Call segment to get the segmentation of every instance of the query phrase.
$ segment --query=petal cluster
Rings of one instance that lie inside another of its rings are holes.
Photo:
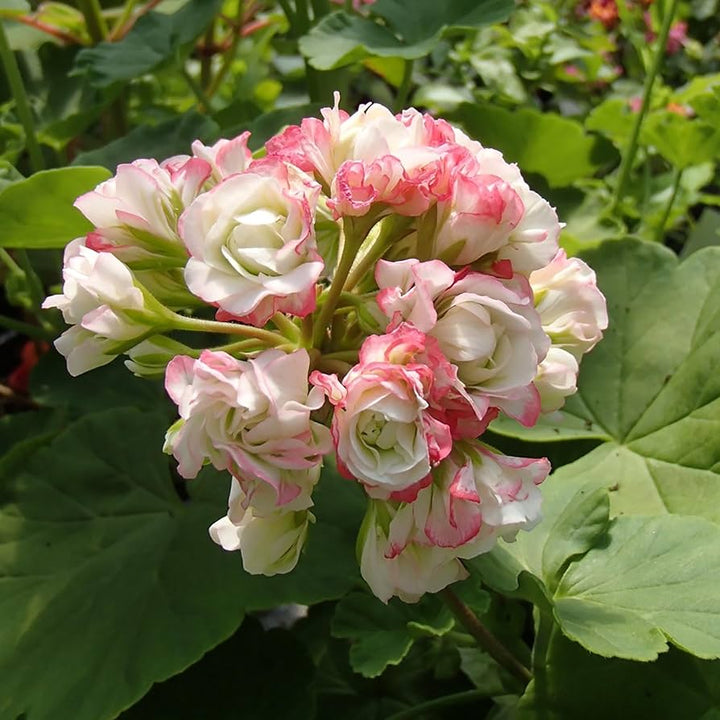
[[[181,477],[193,479],[206,464],[231,475],[227,513],[210,527],[211,538],[226,550],[240,550],[246,571],[269,575],[290,572],[299,561],[314,519],[312,497],[326,455],[334,454],[339,474],[363,487],[368,509],[359,531],[358,562],[369,587],[384,602],[395,595],[410,603],[467,575],[464,562],[533,527],[541,517],[540,485],[550,471],[548,460],[505,456],[488,446],[485,430],[501,414],[529,427],[560,407],[576,389],[581,358],[599,341],[608,324],[605,301],[590,267],[558,248],[561,225],[552,206],[528,186],[517,167],[446,122],[410,108],[397,115],[378,103],[365,104],[351,114],[340,108],[337,94],[334,107],[277,133],[254,158],[248,147],[249,132],[208,146],[194,141],[190,153],[162,160],[142,159],[118,167],[115,176],[75,202],[95,228],[66,248],[63,292],[46,299],[72,327],[55,342],[74,375],[128,354],[127,366],[138,376],[165,375],[165,386],[180,415],[166,434],[165,451],[175,457]]]

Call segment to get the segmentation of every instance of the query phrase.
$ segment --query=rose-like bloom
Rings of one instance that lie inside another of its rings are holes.
[[[422,263],[414,259],[393,263],[379,261],[376,267],[376,280],[380,290],[377,297],[378,305],[392,321],[406,320],[436,339],[443,354],[457,369],[457,376],[471,394],[487,398],[493,406],[500,408],[527,426],[536,422],[540,409],[539,398],[532,382],[550,344],[533,304],[533,296],[527,280],[521,274],[505,279],[470,271],[455,272],[438,260]]]
[[[430,199],[422,184],[413,181],[407,174],[399,158],[391,155],[385,155],[369,163],[358,161],[348,161],[341,165],[332,182],[330,199],[327,204],[333,211],[336,218],[343,216],[363,216],[375,205],[380,204],[388,206],[385,211],[407,216],[417,216],[426,211],[430,203]]]
[[[400,325],[390,334],[368,337],[361,347],[358,364],[351,369],[340,384],[336,376],[314,372],[309,380],[324,389],[335,408],[332,429],[339,469],[345,476],[359,480],[371,497],[413,500],[420,488],[430,482],[430,469],[450,452],[454,434],[475,436],[484,430],[490,418],[486,416],[489,407],[487,403],[475,402],[465,392],[451,364],[442,355],[435,340],[409,325]]]
[[[562,227],[555,211],[542,197],[530,189],[516,165],[507,163],[499,151],[484,147],[476,141],[471,140],[457,128],[453,128],[456,142],[471,154],[473,161],[462,163],[461,173],[471,179],[477,176],[492,176],[504,182],[503,189],[504,197],[509,198],[507,186],[516,194],[523,211],[518,221],[508,234],[506,243],[499,247],[495,256],[499,260],[510,260],[514,271],[525,274],[546,266],[557,253],[559,235]]]
[[[42,304],[42,308],[57,308],[62,312],[65,322],[75,326],[61,335],[55,342],[56,349],[67,358],[68,372],[74,376],[111,362],[121,346],[135,339],[139,340],[163,321],[157,311],[150,309],[142,290],[136,286],[131,271],[112,254],[97,252],[85,246],[83,238],[77,238],[67,245],[64,253],[63,294],[49,296]]]
[[[175,456],[179,463],[178,471],[184,478],[194,477],[207,459],[218,469],[227,469],[239,480],[248,503],[261,513],[283,506],[287,510],[305,509],[312,504],[310,494],[319,477],[322,456],[333,447],[328,429],[310,419],[310,412],[320,407],[324,400],[319,390],[308,391],[309,356],[304,349],[287,355],[279,350],[266,350],[251,360],[239,361],[226,353],[205,350],[196,361],[188,356],[177,356],[168,364],[165,389],[179,408],[180,420],[167,432],[165,450]]]
[[[227,515],[211,525],[209,532],[213,540],[228,551],[240,550],[244,569],[251,574],[260,574],[268,576],[287,573],[293,570],[297,563],[306,538],[309,522],[314,521],[314,516],[306,510],[277,510],[264,514],[257,514],[256,510],[249,505],[239,482],[233,478],[230,492]]]
[[[413,509],[416,526],[423,528],[426,538],[435,546],[455,549],[458,557],[469,559],[492,549],[498,537],[512,541],[519,529],[530,530],[540,519],[541,494],[537,486],[544,481],[550,470],[548,459],[531,459],[506,456],[494,453],[476,441],[457,443],[452,453],[433,470],[433,483],[419,493]]]
[[[561,348],[553,346],[548,351],[547,355],[538,368],[538,374],[534,382],[540,396],[542,413],[548,413],[559,409],[565,404],[565,398],[575,393],[577,389],[577,377],[579,370],[578,362],[570,352]]]
[[[296,178],[291,169],[279,162],[256,163],[250,170],[226,178],[212,189],[198,197],[180,219],[181,236],[191,256],[185,270],[185,279],[191,292],[241,321],[262,327],[277,310],[302,317],[315,310],[316,282],[323,268],[323,261],[317,251],[313,229],[314,213],[319,187],[311,181]]]
[[[450,195],[438,204],[438,223],[434,239],[432,255],[453,265],[467,265],[495,252],[507,245],[512,232],[518,225],[524,214],[524,207],[518,195],[510,185],[499,177],[492,175],[475,174],[471,175],[456,174]]]
[[[417,529],[414,524],[412,505],[371,500],[359,534],[357,544],[361,573],[374,595],[386,603],[392,596],[397,596],[405,602],[416,602],[427,592],[437,592],[454,582],[469,576],[462,564],[456,557],[454,551],[417,540]]]
[[[155,160],[141,159],[129,164],[120,164],[114,177],[98,185],[96,189],[78,197],[74,204],[96,228],[88,235],[86,245],[97,251],[112,252],[125,262],[143,261],[156,256],[175,258],[180,266],[184,264],[185,252],[178,236],[178,219],[184,210],[200,192],[212,169],[209,163],[199,158],[172,158],[165,164],[158,164]]]
[[[214,184],[229,176],[246,170],[252,161],[252,153],[246,145],[251,133],[247,131],[232,139],[221,139],[211,146],[206,146],[198,140],[192,143],[193,157],[201,159],[208,163],[212,169],[211,179]]]
[[[530,280],[535,299],[535,304],[542,321],[543,328],[550,337],[554,346],[565,349],[579,361],[582,355],[592,349],[601,338],[608,325],[608,318],[605,298],[598,288],[594,271],[579,258],[568,258],[561,249],[547,267],[531,273]]]

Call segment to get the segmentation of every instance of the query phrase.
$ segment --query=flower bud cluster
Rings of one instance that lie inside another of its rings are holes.
[[[351,115],[334,106],[271,137],[258,159],[247,148],[248,134],[207,147],[195,141],[191,155],[120,165],[115,176],[75,202],[96,228],[66,249],[63,293],[46,299],[45,307],[58,307],[72,327],[55,342],[75,375],[128,353],[127,366],[138,375],[165,374],[166,388],[181,417],[167,432],[165,450],[177,459],[179,473],[189,480],[207,463],[232,475],[228,514],[210,527],[211,537],[227,550],[240,550],[246,571],[270,575],[293,570],[314,518],[311,510],[324,456],[334,452],[339,474],[360,484],[369,502],[357,544],[361,573],[378,598],[413,601],[467,575],[462,561],[491,550],[498,538],[511,539],[540,520],[540,485],[550,470],[547,460],[503,456],[482,442],[486,427],[501,413],[529,427],[575,392],[580,359],[597,343],[608,323],[604,300],[589,266],[559,249],[560,224],[553,208],[527,186],[518,169],[447,123],[411,109],[396,116],[380,104],[367,104]],[[212,333],[218,343],[197,349],[181,343],[174,331]]]

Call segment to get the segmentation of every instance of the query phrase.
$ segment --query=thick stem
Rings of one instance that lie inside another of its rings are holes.
[[[94,44],[98,44],[106,39],[108,35],[108,28],[104,17],[102,14],[102,9],[98,0],[78,0],[78,5],[85,19],[86,26],[89,34]]]
[[[353,218],[346,217],[343,221],[343,234],[341,238],[341,252],[330,287],[324,297],[323,302],[317,317],[314,322],[312,346],[320,350],[325,338],[327,329],[343,290],[357,253],[367,234],[367,230],[362,223],[352,223]]]
[[[669,218],[678,193],[682,177],[682,169],[675,168],[673,176],[673,181],[671,195],[667,203],[662,217],[656,231],[656,239],[658,242],[662,242],[664,238],[666,224]]]
[[[638,146],[638,140],[643,121],[649,109],[653,86],[662,64],[666,51],[667,40],[671,24],[677,8],[678,0],[671,0],[662,25],[650,68],[645,80],[641,108],[637,115],[626,150],[623,154],[620,168],[618,181],[611,210],[616,211],[622,201],[629,180]]]
[[[403,75],[396,98],[395,105],[395,111],[399,113],[405,108],[409,98],[412,82],[412,77],[414,66],[414,60],[405,60],[404,62]]]
[[[532,674],[500,641],[479,619],[471,609],[449,588],[445,588],[439,594],[459,621],[475,639],[480,647],[484,650],[500,665],[525,685],[532,679]]]
[[[4,68],[15,104],[18,117],[23,128],[32,171],[36,172],[44,169],[44,159],[36,136],[34,122],[28,99],[15,56],[9,45],[4,27],[0,22],[0,59]]]
[[[534,690],[538,712],[538,720],[545,720],[547,716],[547,669],[546,664],[549,647],[555,627],[554,621],[551,612],[548,608],[536,608],[536,633],[532,653],[532,663]]]
[[[173,329],[213,333],[242,336],[259,340],[270,346],[285,345],[288,339],[274,332],[253,326],[187,317],[174,313],[167,313],[167,320]]]

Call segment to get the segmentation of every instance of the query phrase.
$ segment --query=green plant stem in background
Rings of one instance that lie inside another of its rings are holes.
[[[653,86],[662,64],[666,52],[666,48],[670,27],[676,11],[678,0],[671,0],[670,5],[664,17],[663,22],[649,70],[645,80],[641,107],[635,119],[629,142],[623,154],[612,207],[613,212],[617,210],[624,196],[637,150],[640,131],[645,117],[649,109]]]
[[[395,112],[401,112],[406,106],[409,99],[412,82],[412,77],[414,66],[414,61],[409,59],[404,60],[403,74],[402,78],[395,101]]]
[[[532,653],[532,666],[534,689],[538,710],[538,720],[545,720],[547,711],[548,694],[546,661],[550,643],[555,627],[555,623],[552,616],[552,612],[549,608],[537,607],[536,612],[536,633]]]
[[[214,19],[209,25],[204,36],[202,47],[203,51],[201,62],[200,86],[206,93],[210,86],[212,78],[212,69],[213,49],[215,38],[216,23]]]
[[[424,702],[389,716],[386,720],[408,720],[412,718],[423,716],[429,711],[452,706],[470,703],[476,700],[487,697],[487,692],[480,690],[470,690],[445,696]]]
[[[671,195],[665,207],[663,215],[658,225],[656,233],[656,240],[661,243],[664,239],[665,229],[678,193],[683,173],[682,169],[675,168],[673,174],[673,178]]]
[[[8,330],[14,331],[22,335],[38,340],[50,341],[54,338],[56,333],[54,329],[48,329],[18,320],[0,314],[0,326]]]
[[[78,5],[84,17],[88,32],[94,44],[97,44],[105,40],[108,36],[108,26],[102,13],[102,9],[98,0],[78,0]]]
[[[9,45],[4,26],[0,22],[0,56],[15,104],[17,114],[25,134],[25,140],[29,155],[31,169],[35,172],[42,170],[44,166],[43,156],[35,132],[35,125],[25,89],[14,54]]]
[[[180,61],[180,71],[188,86],[195,96],[198,102],[198,109],[204,112],[208,112],[212,110],[211,102],[198,81],[194,78],[181,61]]]
[[[211,82],[205,93],[208,98],[211,98],[217,91],[226,75],[230,69],[235,58],[237,50],[242,34],[244,24],[245,12],[245,4],[244,0],[238,0],[234,23],[232,40],[229,48],[224,52],[221,65]]]
[[[490,631],[467,605],[449,588],[445,588],[439,594],[458,620],[475,639],[480,647],[484,650],[497,662],[525,686],[532,678],[532,674]]]
[[[108,34],[108,38],[113,40],[117,38],[118,33],[120,33],[128,22],[132,16],[132,14],[139,0],[126,0],[121,13],[115,21],[112,28]]]

